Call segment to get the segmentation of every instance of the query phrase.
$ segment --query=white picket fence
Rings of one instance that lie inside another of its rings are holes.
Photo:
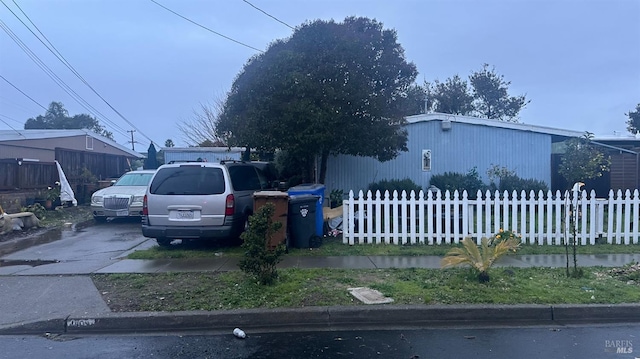
[[[490,237],[502,229],[511,230],[521,235],[523,243],[542,245],[562,245],[564,239],[572,236],[569,230],[569,219],[573,208],[577,208],[577,243],[584,245],[603,242],[619,244],[637,244],[639,238],[638,225],[633,222],[639,218],[640,200],[638,190],[610,192],[608,198],[596,198],[594,190],[589,194],[585,191],[573,193],[556,191],[520,193],[478,192],[475,199],[469,199],[466,191],[458,192],[396,192],[375,193],[359,191],[357,199],[350,190],[348,199],[343,201],[343,243],[348,244],[364,243],[413,244],[417,243],[432,244],[457,243],[467,237],[475,238],[479,244],[482,237]]]

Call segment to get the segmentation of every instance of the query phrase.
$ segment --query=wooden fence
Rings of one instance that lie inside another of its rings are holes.
[[[54,162],[44,162],[20,161],[13,159],[8,160],[0,160],[0,190],[25,190],[46,188],[54,184],[58,179],[58,173],[57,168]]]
[[[639,217],[640,199],[638,190],[623,192],[610,190],[608,198],[596,198],[595,192],[537,192],[505,193],[477,192],[477,199],[469,199],[466,192],[412,192],[375,193],[359,191],[357,199],[350,190],[348,199],[343,202],[343,242],[348,244],[377,243],[408,244],[422,243],[429,244],[458,243],[466,237],[474,237],[479,244],[482,237],[490,237],[502,229],[514,231],[521,235],[523,243],[542,245],[560,245],[572,235],[570,229],[570,215],[575,216],[576,237],[580,245],[600,243],[637,244],[640,235],[636,221]]]

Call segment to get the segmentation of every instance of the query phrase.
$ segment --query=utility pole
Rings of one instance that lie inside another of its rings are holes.
[[[135,151],[135,146],[134,135],[133,135],[135,131],[136,130],[128,130],[127,132],[131,133],[131,140],[130,142],[132,146],[132,150]]]

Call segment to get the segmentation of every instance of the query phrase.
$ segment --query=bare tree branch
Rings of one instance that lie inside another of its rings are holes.
[[[200,108],[193,111],[193,117],[177,124],[178,130],[181,132],[183,141],[189,146],[199,146],[203,145],[225,146],[225,142],[221,138],[216,135],[216,122],[222,110],[224,102],[220,96],[211,103],[200,103]]]

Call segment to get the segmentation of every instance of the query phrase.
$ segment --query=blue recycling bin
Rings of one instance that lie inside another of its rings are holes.
[[[291,187],[288,191],[289,196],[302,195],[313,195],[318,196],[318,200],[316,204],[316,209],[315,213],[316,219],[316,223],[315,234],[320,237],[324,236],[323,235],[324,222],[323,215],[323,207],[325,195],[325,185],[321,184],[303,184],[293,187]]]

